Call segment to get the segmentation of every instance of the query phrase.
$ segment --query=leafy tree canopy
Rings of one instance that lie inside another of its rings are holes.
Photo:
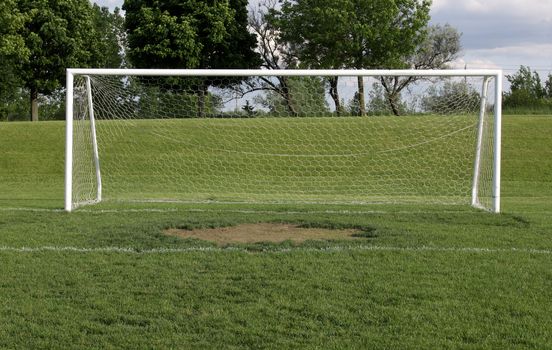
[[[514,74],[505,76],[510,84],[510,91],[504,94],[504,99],[503,103],[506,110],[510,112],[515,112],[518,110],[525,114],[526,112],[549,113],[552,109],[552,74],[549,74],[546,81],[542,82],[538,72],[532,71],[530,67],[525,66],[521,66],[519,70]]]
[[[413,53],[404,58],[404,62],[407,67],[415,69],[445,69],[449,63],[455,60],[458,56],[461,49],[460,40],[460,33],[453,27],[447,24],[443,26],[439,25],[431,26],[427,26],[427,35],[415,49]],[[400,97],[401,92],[410,85],[415,83],[421,78],[413,76],[408,77],[381,77],[380,81],[385,91],[385,95],[391,109],[395,115],[403,114],[402,111]]]
[[[124,61],[126,45],[126,35],[124,27],[124,19],[119,8],[115,8],[113,13],[106,7],[101,7],[94,3],[92,10],[92,20],[96,37],[91,48],[92,61],[96,66],[106,68],[119,68],[126,65]]]
[[[0,113],[5,115],[6,105],[10,99],[14,99],[17,93],[17,88],[21,83],[16,71],[23,62],[27,62],[30,54],[24,43],[24,39],[21,34],[25,21],[25,16],[19,11],[15,0],[4,0],[0,2],[0,62],[3,62],[0,66]]]
[[[525,66],[521,66],[519,70],[515,74],[505,76],[511,85],[510,87],[512,92],[523,91],[531,97],[537,99],[545,97],[546,93],[545,86],[541,83],[541,79],[537,71],[532,72],[530,67]]]
[[[123,8],[126,12],[126,26],[129,37],[129,57],[134,66],[144,68],[245,68],[259,67],[260,62],[259,57],[253,50],[256,44],[256,37],[247,31],[247,0],[216,1],[184,0],[177,1],[161,0],[125,0]]]
[[[105,37],[98,34],[104,30],[94,14],[91,4],[88,0],[8,0],[3,4],[9,4],[13,7],[14,13],[21,13],[22,19],[16,23],[22,22],[19,26],[19,36],[12,40],[19,45],[23,54],[27,54],[29,59],[22,61],[15,71],[22,81],[22,86],[30,92],[32,120],[38,120],[38,93],[49,95],[64,86],[66,67],[97,67],[112,63],[105,59],[111,56],[105,52],[107,47],[104,41]]]
[[[50,93],[62,85],[64,81],[66,68],[78,66],[90,66],[92,57],[90,47],[95,35],[92,24],[91,7],[87,0],[18,0],[19,10],[26,15],[25,27],[23,33],[25,45],[30,52],[32,59],[23,65],[22,73],[26,87],[33,91],[44,93]]]
[[[369,1],[349,0],[282,0],[281,9],[273,9],[267,18],[280,32],[279,38],[290,45],[301,66],[316,68],[354,68],[358,69],[373,68],[397,68],[405,66],[404,58],[410,55],[423,40],[426,34],[425,29],[429,20],[430,0],[373,0]],[[328,79],[331,94],[338,115],[342,110],[337,85],[338,78]],[[365,115],[364,88],[363,78],[358,76],[358,95],[359,115]]]
[[[8,57],[15,57],[19,60],[27,60],[29,55],[29,51],[24,44],[24,39],[21,34],[25,21],[25,16],[18,9],[16,0],[2,0],[0,3],[0,55],[4,60]]]
[[[375,0],[369,1],[347,0],[283,0],[281,11],[273,11],[272,19],[282,32],[281,37],[295,46],[300,60],[307,66],[325,68],[386,68],[402,66],[404,57],[409,55],[423,39],[429,18],[430,0]]]

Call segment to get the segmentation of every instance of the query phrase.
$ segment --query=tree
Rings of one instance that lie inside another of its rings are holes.
[[[246,104],[241,107],[244,112],[245,112],[248,117],[251,117],[255,115],[256,113],[253,106],[250,104],[249,100],[246,100]]]
[[[119,8],[115,7],[114,12],[110,12],[107,7],[101,7],[94,3],[92,10],[92,20],[96,39],[91,49],[92,58],[91,59],[98,67],[109,68],[120,68],[126,66],[125,57],[126,59],[127,40],[124,25],[124,19]]]
[[[552,105],[552,75],[549,75],[547,81],[543,83],[538,73],[531,71],[531,68],[526,66],[521,66],[519,70],[514,74],[505,76],[510,83],[510,92],[505,93],[503,103],[506,108],[526,108],[535,109],[544,108],[549,109]]]
[[[384,89],[381,83],[374,82],[371,90],[369,93],[369,101],[367,104],[367,115],[391,115],[395,114],[391,107],[389,103],[389,98],[388,94]],[[408,107],[406,103],[400,99],[400,94],[396,101],[398,102],[395,106],[396,110],[398,110],[400,114],[405,114],[413,112]]]
[[[404,58],[405,65],[412,69],[442,69],[446,68],[448,64],[456,59],[461,49],[460,40],[460,33],[453,27],[447,24],[443,26],[439,25],[429,26],[427,30],[428,34],[426,38],[419,44],[414,53]],[[397,116],[401,114],[400,109],[400,95],[403,90],[421,78],[414,76],[408,77],[381,77],[380,81],[386,93],[386,97],[393,114]]]
[[[552,99],[552,74],[549,73],[548,77],[545,83],[545,94],[547,98]]]
[[[530,97],[535,99],[539,99],[544,97],[546,93],[545,89],[542,84],[538,72],[532,72],[530,67],[525,66],[521,66],[519,70],[513,75],[507,75],[506,78],[511,84],[510,88],[512,92],[519,91],[523,91],[527,93]]]
[[[17,5],[18,9],[25,17],[24,25],[21,31],[25,49],[28,50],[30,59],[22,63],[18,71],[25,88],[29,91],[31,103],[31,120],[38,121],[38,101],[39,94],[50,94],[65,85],[65,68],[79,66],[83,67],[98,66],[97,55],[93,54],[98,38],[93,25],[91,4],[86,0],[44,0],[40,1],[28,0],[18,0]]]
[[[470,113],[474,106],[479,106],[480,102],[480,95],[474,88],[464,81],[452,81],[447,81],[441,86],[437,88],[432,86],[428,91],[428,94],[422,98],[422,108],[424,111],[440,115],[450,114],[453,110],[456,113]],[[460,100],[462,104],[458,104]]]
[[[292,69],[297,67],[297,58],[289,44],[281,39],[279,30],[270,19],[273,13],[277,9],[278,0],[263,0],[258,3],[256,7],[252,7],[249,12],[249,28],[257,36],[257,49],[262,60],[261,67],[272,70],[285,69]],[[290,78],[285,76],[278,76],[272,79],[261,77],[255,81],[250,81],[245,91],[241,91],[242,95],[252,92],[262,90],[280,95],[288,111],[288,115],[299,115],[294,96],[294,92],[291,87]],[[271,101],[277,100],[277,98],[271,97],[266,100]]]
[[[208,1],[192,0],[125,0],[123,8],[126,12],[125,26],[128,32],[129,58],[133,65],[140,68],[199,68],[204,69],[227,68],[257,68],[260,64],[259,56],[254,50],[256,43],[255,36],[247,31],[247,0]],[[186,83],[194,85],[198,95],[198,116],[204,116],[205,99],[209,85],[223,86],[237,81],[226,82],[216,79],[198,79]],[[178,84],[185,84],[181,78]]]
[[[15,0],[3,0],[0,4],[0,62],[3,62],[0,66],[0,118],[8,118],[10,111],[14,108],[9,104],[19,96],[21,82],[17,73],[18,67],[24,62],[28,61],[29,56],[29,52],[24,44],[24,39],[21,35],[25,20],[25,16],[19,11]]]
[[[274,116],[293,116],[297,117],[318,116],[324,116],[329,114],[329,109],[325,99],[324,82],[322,78],[318,77],[287,77],[286,82],[290,95],[281,94],[278,90],[268,89],[267,94],[262,96],[256,96],[255,101],[268,109]],[[291,96],[291,91],[293,98],[293,110],[289,109],[290,101],[285,98]]]
[[[425,29],[429,20],[430,0],[377,0],[369,1],[347,0],[283,0],[281,11],[274,11],[272,20],[281,32],[281,38],[293,46],[302,65],[315,68],[350,68],[363,69],[367,68],[398,67],[403,65],[403,58],[411,54],[422,41],[425,35]],[[358,83],[359,115],[365,115],[364,88],[363,78],[359,76]],[[337,90],[337,78],[330,81],[330,93],[339,112],[340,99]]]
[[[3,0],[0,3],[0,58],[13,60],[14,59],[26,61],[28,58],[30,53],[24,44],[24,39],[20,32],[24,29],[25,15],[19,11],[16,0]]]

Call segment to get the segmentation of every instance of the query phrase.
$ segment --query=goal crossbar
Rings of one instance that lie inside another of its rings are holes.
[[[285,69],[279,70],[249,69],[113,69],[91,68],[68,68],[66,74],[77,75],[100,75],[133,76],[201,76],[210,77],[227,76],[231,77],[256,76],[336,76],[344,77],[347,76],[415,76],[438,77],[462,77],[491,76],[495,77],[502,76],[502,70],[494,69],[460,69],[438,70],[420,70],[408,69],[383,70],[330,69]]]

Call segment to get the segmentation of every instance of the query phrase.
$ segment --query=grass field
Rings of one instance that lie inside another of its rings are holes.
[[[216,118],[117,120],[101,120],[97,122],[105,200],[162,200],[275,203],[336,203],[413,202],[422,203],[435,202],[453,204],[470,202],[477,120],[472,116],[460,115],[447,117],[426,115],[400,118],[388,117],[359,118],[355,117],[277,118]],[[76,161],[84,159],[74,167],[85,171],[74,180],[84,179],[73,187],[85,194],[94,192],[89,183],[95,181],[90,142],[77,140],[75,146]],[[85,139],[90,136],[90,125],[86,122],[76,122],[82,132],[76,134]],[[481,168],[489,172],[490,166],[483,164]]]
[[[504,120],[503,153],[503,214],[496,215],[457,205],[270,205],[143,203],[126,204],[110,203],[87,207],[70,214],[63,212],[63,156],[64,132],[63,123],[1,123],[0,133],[0,348],[317,348],[418,349],[435,348],[544,349],[552,347],[552,116],[506,116]],[[365,237],[354,241],[310,241],[297,246],[290,242],[242,244],[220,247],[204,241],[180,239],[162,234],[165,228],[215,227],[260,222],[296,223],[306,227],[357,228],[366,232]]]

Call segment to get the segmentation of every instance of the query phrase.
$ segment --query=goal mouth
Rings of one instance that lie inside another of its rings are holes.
[[[259,203],[427,203],[464,204],[498,213],[500,194],[500,102],[501,72],[476,70],[408,71],[229,70],[105,70],[69,69],[67,86],[66,211],[107,200],[124,201],[240,202]]]

